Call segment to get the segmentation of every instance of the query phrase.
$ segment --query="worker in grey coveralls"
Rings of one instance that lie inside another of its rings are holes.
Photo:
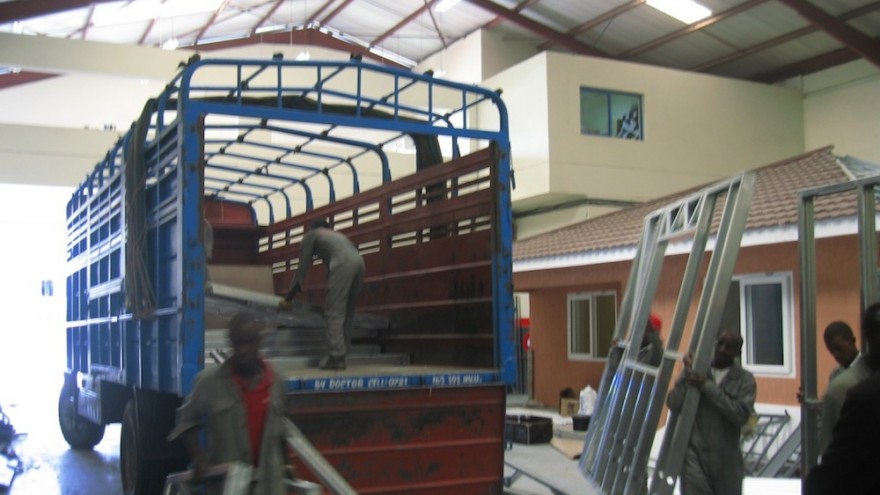
[[[867,347],[864,353],[859,354],[846,369],[841,372],[830,382],[822,401],[822,405],[819,438],[819,449],[822,454],[831,442],[833,430],[840,416],[845,399],[850,389],[854,387],[867,378],[874,372],[870,364],[871,360],[880,362],[880,349]],[[862,319],[862,338],[868,341],[880,335],[880,315],[875,315],[875,319],[871,319],[872,314],[866,311]]]
[[[331,229],[326,221],[320,220],[313,223],[310,229],[303,238],[298,268],[292,282],[292,286],[285,299],[288,303],[300,289],[316,255],[321,259],[326,271],[327,286],[324,313],[329,350],[329,354],[320,365],[323,369],[346,369],[345,358],[347,353],[356,301],[364,281],[365,263],[356,246],[344,235]]]
[[[740,443],[741,429],[754,413],[754,404],[756,397],[756,383],[752,374],[742,368],[737,359],[741,353],[743,341],[738,332],[724,331],[718,336],[713,360],[708,376],[699,374],[691,368],[691,356],[684,357],[684,371],[667,398],[667,407],[676,414],[681,410],[686,392],[690,388],[699,391],[698,407],[685,456],[680,479],[681,495],[741,495],[744,472]]]
[[[200,481],[212,466],[229,463],[238,463],[252,468],[252,482],[249,495],[282,495],[287,493],[284,487],[286,463],[284,416],[284,402],[286,383],[269,364],[260,357],[261,334],[266,325],[249,312],[240,312],[230,320],[228,337],[232,348],[232,355],[220,365],[206,368],[197,375],[192,391],[177,411],[176,425],[168,437],[169,442],[180,438],[186,448],[192,462],[194,480]],[[206,493],[212,495],[222,493],[224,478],[207,480]],[[201,432],[205,432],[205,444],[199,442]]]

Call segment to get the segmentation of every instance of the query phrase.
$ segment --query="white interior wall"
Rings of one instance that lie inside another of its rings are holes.
[[[506,39],[494,30],[483,30],[458,42],[426,61],[418,70],[442,68],[446,78],[501,89],[510,115],[513,166],[516,174],[515,208],[520,210],[587,197],[644,200],[833,143],[836,152],[880,162],[880,150],[875,143],[880,120],[880,70],[862,61],[801,78],[784,88],[633,64],[552,52],[542,53],[520,62],[533,49],[528,43]],[[150,54],[144,63],[121,66],[105,57],[92,56],[109,47],[66,39],[66,56],[92,60],[84,66],[70,65],[68,74],[0,92],[0,127],[0,183],[35,183],[69,185],[77,184],[137,116],[145,100],[157,93],[168,79],[155,77],[173,60],[185,60],[189,53]],[[644,94],[645,142],[635,142],[579,134],[579,87],[583,85]],[[518,233],[552,228],[608,211],[592,206],[559,211],[547,216],[529,217],[518,224]],[[15,47],[5,42],[0,58],[19,57],[22,50],[29,52],[30,67],[39,69],[64,62],[52,49],[29,39],[30,46]],[[291,60],[306,47],[292,45],[254,45],[204,55],[267,58],[279,52]],[[347,54],[308,46],[313,59],[347,58]]]
[[[515,174],[515,188],[512,194],[514,202],[525,200],[534,196],[551,193],[549,176],[546,172],[549,166],[549,127],[546,54],[539,54],[484,81],[483,86],[502,89],[502,97],[508,112],[511,147],[511,165]]]
[[[53,186],[73,186],[83,181],[100,157],[104,155],[118,139],[119,135],[116,131],[90,130],[74,128],[0,124],[0,184],[35,184]]]
[[[510,117],[512,158],[517,188],[513,194],[515,212],[587,198],[632,201],[644,201],[732,175],[739,172],[804,152],[803,115],[799,90],[634,64],[546,51],[488,78],[483,85],[501,88]],[[644,141],[636,141],[580,134],[580,86],[643,94]],[[584,206],[517,220],[517,238],[527,237],[606,212],[610,209]]]
[[[644,201],[687,188],[727,177],[741,171],[793,156],[804,151],[801,97],[798,90],[629,63],[552,52],[548,54],[548,74],[550,161],[551,190],[560,193],[580,194],[594,198]],[[639,141],[580,134],[580,90],[581,86],[633,93],[643,95],[644,141]]]
[[[477,32],[464,37],[444,50],[429,57],[419,64],[413,71],[420,73],[433,70],[436,76],[455,81],[472,84],[477,83],[483,79],[482,70],[483,51],[481,34]]]
[[[510,39],[497,30],[488,30],[484,29],[475,32],[457,41],[446,49],[431,56],[418,65],[414,70],[418,72],[433,70],[444,78],[465,83],[478,84],[494,75],[535,55],[536,51],[533,43],[520,40]]]
[[[790,82],[802,90],[804,95],[803,103],[805,118],[804,134],[807,148],[813,149],[832,144],[837,155],[848,155],[880,164],[880,146],[877,141],[880,134],[880,68],[863,61],[858,61],[802,78]]]
[[[489,78],[502,71],[532,57],[537,54],[533,40],[528,41],[511,39],[498,30],[484,29],[478,32],[481,38],[482,70],[482,78],[474,82],[479,82]]]

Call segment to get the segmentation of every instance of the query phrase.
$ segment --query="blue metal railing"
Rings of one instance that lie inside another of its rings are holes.
[[[133,149],[139,150],[145,159],[144,193],[148,207],[144,253],[149,283],[157,296],[156,319],[139,323],[137,339],[129,336],[121,340],[154,347],[138,354],[143,369],[127,375],[130,384],[147,383],[161,390],[186,393],[203,360],[204,296],[204,253],[200,241],[203,196],[250,204],[260,225],[271,224],[415,171],[412,167],[398,167],[387,148],[397,140],[418,136],[449,138],[454,156],[459,156],[460,140],[495,145],[498,150],[499,216],[494,232],[493,295],[496,329],[496,358],[505,380],[515,381],[516,371],[504,356],[512,355],[511,339],[501,336],[513,331],[510,255],[512,224],[510,208],[510,150],[506,109],[497,91],[358,61],[275,61],[199,60],[188,63],[155,100],[143,143],[138,143],[134,128],[125,134],[74,193],[68,205],[68,250],[70,265],[68,313],[69,328],[87,328],[86,321],[117,318],[127,321],[133,317],[116,303],[97,305],[94,314],[88,310],[90,274],[76,267],[115,263],[121,266],[106,268],[107,282],[126,276],[121,257],[103,259],[96,249],[112,231],[121,236],[127,221],[101,232],[88,229],[101,194],[108,194]],[[179,362],[180,376],[165,377],[159,368]],[[179,325],[179,332],[163,335],[161,325]],[[113,332],[133,332],[136,325],[118,325]],[[70,357],[81,368],[87,357]]]

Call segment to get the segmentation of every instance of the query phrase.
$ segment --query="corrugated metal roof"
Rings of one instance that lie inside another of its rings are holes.
[[[264,32],[289,33],[290,43],[322,44],[327,48],[340,48],[322,33],[347,43],[351,52],[410,67],[478,29],[496,30],[503,38],[529,41],[539,50],[560,50],[759,81],[773,82],[862,58],[880,66],[880,0],[699,0],[713,12],[706,20],[687,25],[647,5],[644,0],[467,0],[442,13],[434,10],[439,0],[217,0],[213,3],[190,0],[58,0],[50,2],[12,0],[0,2],[0,32],[162,47],[170,39],[185,48],[217,49],[222,42],[236,39],[237,45],[265,43]],[[762,45],[776,40],[786,40],[784,49]],[[320,32],[312,36],[295,36],[309,30]],[[285,36],[275,36],[271,43],[284,43]],[[807,35],[824,31],[821,38]]]
[[[842,159],[834,155],[830,146],[756,169],[755,188],[746,226],[747,231],[796,226],[798,221],[799,192],[803,190],[848,181],[853,178],[880,173],[880,166],[849,158]],[[514,261],[519,261],[581,254],[597,251],[636,247],[641,236],[645,217],[654,211],[704,188],[708,185],[690,189],[526,239],[514,241]],[[820,220],[850,217],[856,214],[856,206],[851,193],[820,197],[815,204],[815,219]]]

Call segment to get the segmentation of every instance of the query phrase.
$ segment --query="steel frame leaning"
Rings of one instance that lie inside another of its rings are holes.
[[[880,175],[862,179],[800,191],[799,216],[799,259],[801,270],[800,316],[801,330],[801,384],[804,396],[802,407],[801,433],[802,451],[802,473],[806,473],[818,463],[819,449],[818,440],[820,405],[817,395],[817,352],[816,299],[817,271],[815,247],[816,239],[815,201],[820,197],[852,191],[856,193],[860,283],[860,314],[871,304],[878,300],[878,275],[876,222],[877,188],[880,184]]]
[[[679,349],[705,256],[719,199],[726,195],[716,234],[714,252],[709,263],[695,316],[689,350],[694,355],[694,369],[707,373],[754,189],[755,174],[747,172],[708,187],[690,196],[646,215],[643,233],[632,266],[627,286],[618,316],[614,339],[626,345],[613,347],[600,384],[596,408],[587,433],[579,467],[594,487],[606,495],[643,493],[647,478],[647,465],[675,362],[682,354]],[[692,235],[690,250],[672,320],[663,360],[657,368],[636,361],[669,242],[682,240]],[[681,414],[670,416],[660,454],[650,487],[653,494],[671,494],[680,471],[696,410],[698,395],[688,392]]]

